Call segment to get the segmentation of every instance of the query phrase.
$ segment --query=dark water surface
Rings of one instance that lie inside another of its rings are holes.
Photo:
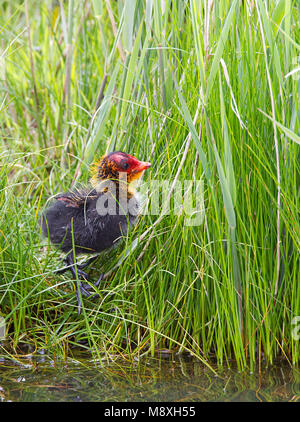
[[[250,373],[246,371],[240,372],[235,369],[222,369],[215,367],[218,377],[208,368],[196,359],[190,357],[174,355],[165,355],[155,358],[143,357],[138,361],[130,362],[122,360],[101,366],[93,364],[89,359],[70,359],[66,362],[53,361],[43,356],[37,359],[22,360],[22,364],[0,360],[0,401],[13,401],[22,402],[35,401],[139,401],[143,402],[154,401],[182,402],[201,401],[300,401],[300,376],[298,370],[289,366],[286,362],[280,362],[270,368],[262,367],[260,372]]]

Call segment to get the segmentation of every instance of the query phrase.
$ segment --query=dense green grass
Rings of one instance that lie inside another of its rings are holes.
[[[0,313],[6,320],[7,338],[0,352],[18,355],[22,343],[31,343],[34,350],[46,348],[48,353],[67,356],[73,346],[91,349],[95,356],[130,355],[166,348],[189,352],[208,362],[215,357],[221,365],[235,359],[240,367],[261,365],[261,354],[269,365],[280,355],[295,365],[299,359],[299,341],[293,334],[293,318],[300,314],[299,274],[300,270],[299,177],[299,70],[289,74],[300,65],[299,11],[296,1],[189,1],[179,0],[125,1],[41,2],[2,1],[0,8],[1,67],[0,98],[1,146],[0,189]],[[59,265],[60,254],[40,234],[39,217],[49,198],[77,183],[88,182],[89,165],[94,158],[114,149],[124,150],[153,163],[143,180],[204,180],[205,217],[202,225],[191,227],[185,224],[185,214],[144,215],[123,246],[97,261],[95,272],[113,270],[99,289],[100,300],[84,300],[85,309],[82,315],[77,315],[74,285],[69,275],[54,275],[52,270]]]

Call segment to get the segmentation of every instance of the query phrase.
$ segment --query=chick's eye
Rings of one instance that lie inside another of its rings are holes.
[[[126,170],[129,168],[129,163],[127,162],[122,162],[122,167],[125,171]]]

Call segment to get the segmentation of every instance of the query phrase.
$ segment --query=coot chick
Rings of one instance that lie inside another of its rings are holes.
[[[150,167],[150,163],[140,161],[128,154],[121,151],[116,151],[105,156],[92,165],[91,187],[71,191],[55,196],[56,202],[46,210],[42,217],[42,227],[44,235],[49,237],[51,242],[67,254],[64,261],[69,265],[67,269],[57,270],[62,273],[69,268],[76,279],[76,269],[78,278],[88,280],[88,275],[82,270],[98,257],[96,256],[91,258],[86,262],[80,265],[76,263],[76,256],[80,254],[96,254],[114,246],[122,236],[126,235],[128,228],[136,222],[140,205],[132,182],[140,178],[144,170]],[[78,313],[81,313],[81,302],[78,287],[84,296],[90,296],[91,294],[83,283],[79,281],[76,291],[78,306]],[[94,285],[97,286],[103,277],[102,273]]]

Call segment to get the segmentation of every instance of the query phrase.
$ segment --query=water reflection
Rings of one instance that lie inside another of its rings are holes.
[[[215,368],[219,375],[215,375],[199,361],[186,356],[167,355],[156,358],[143,358],[139,361],[130,362],[118,361],[103,367],[96,365],[85,359],[70,359],[66,362],[52,361],[44,356],[38,359],[29,359],[22,365],[5,361],[0,362],[0,401],[136,401],[181,401],[298,401],[300,397],[299,382],[299,370],[290,367],[284,362],[279,363],[271,368],[262,368],[260,373],[239,372],[234,369],[223,369]]]

